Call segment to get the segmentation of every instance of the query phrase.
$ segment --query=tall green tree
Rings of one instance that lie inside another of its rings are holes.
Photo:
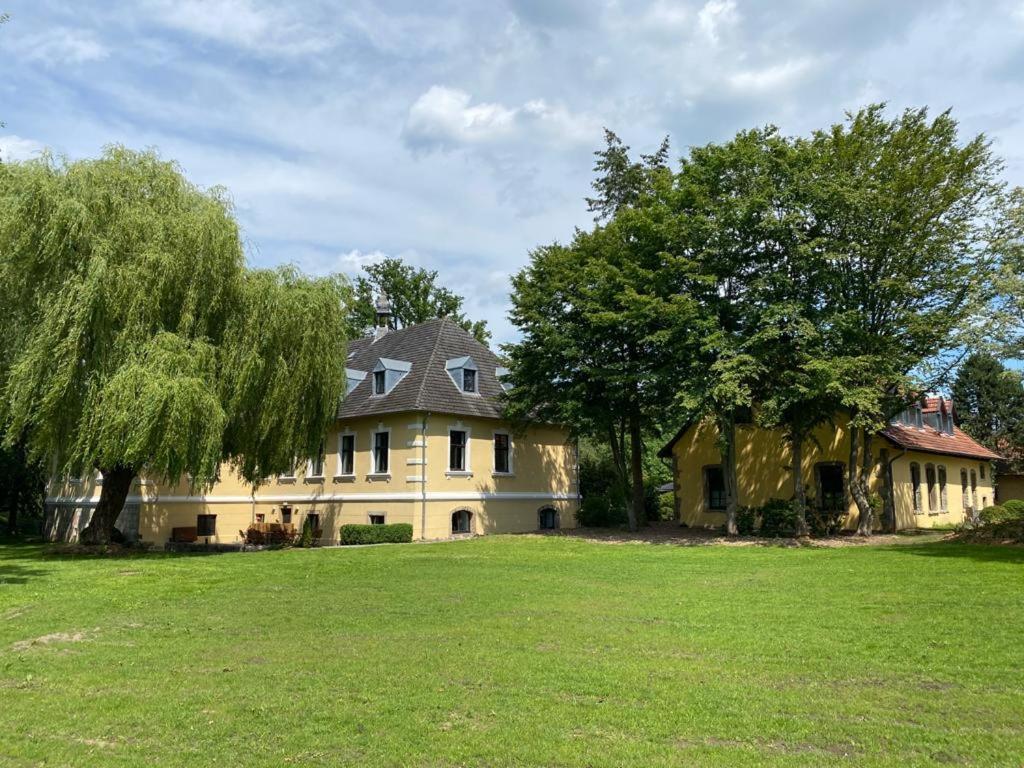
[[[310,280],[291,270],[247,272],[231,207],[221,190],[202,191],[187,181],[176,166],[151,153],[112,147],[96,160],[66,162],[49,159],[0,166],[0,306],[6,307],[0,330],[13,342],[0,359],[0,424],[7,445],[23,442],[31,460],[58,458],[59,469],[77,474],[85,468],[103,473],[101,497],[82,539],[87,542],[107,542],[133,482],[140,474],[173,482],[188,472],[199,485],[213,483],[222,460],[229,460],[247,482],[290,469],[296,456],[313,455],[343,393],[346,285],[338,278]]]
[[[578,230],[569,245],[552,244],[533,251],[529,265],[514,277],[510,318],[522,334],[522,342],[505,348],[514,385],[509,398],[509,413],[514,418],[539,418],[571,425],[578,433],[607,443],[622,485],[629,490],[628,521],[634,531],[644,517],[644,437],[661,425],[679,387],[681,370],[675,363],[693,340],[697,308],[685,287],[691,278],[692,262],[666,250],[667,207],[663,204],[673,175],[655,155],[623,173],[617,159],[614,173],[628,180],[629,188],[623,192],[601,175],[594,185],[599,197],[589,202],[599,218],[608,220],[588,232]],[[608,147],[598,154],[597,172],[602,173],[609,157],[620,158],[623,148],[613,133],[608,135]]]
[[[672,194],[673,229],[669,248],[673,253],[689,254],[699,278],[690,288],[700,308],[700,341],[696,351],[677,361],[687,373],[677,401],[684,412],[715,421],[726,492],[726,530],[735,536],[738,495],[736,444],[736,415],[751,408],[759,397],[764,398],[766,377],[780,364],[779,357],[794,328],[806,328],[803,300],[814,291],[801,282],[806,272],[807,217],[797,199],[804,162],[794,143],[770,127],[742,132],[724,144],[693,148],[681,163]],[[761,413],[774,427],[781,418],[801,411],[780,404]]]
[[[355,279],[355,300],[349,308],[349,322],[354,332],[363,335],[372,332],[376,321],[375,304],[378,297],[385,294],[391,304],[393,319],[398,328],[441,317],[450,318],[476,337],[482,343],[486,344],[491,336],[484,321],[470,321],[461,310],[465,299],[438,283],[438,272],[406,265],[400,258],[390,257],[363,267],[364,274]]]
[[[968,357],[958,370],[951,391],[961,426],[967,433],[990,449],[1010,459],[1015,469],[1020,469],[1024,459],[1024,387],[1020,373],[1010,370],[991,353],[977,352]]]
[[[846,122],[815,133],[809,143],[817,164],[808,185],[809,205],[821,229],[815,247],[825,263],[822,327],[827,331],[826,348],[835,376],[833,392],[850,416],[849,486],[860,513],[859,534],[870,534],[874,514],[867,483],[877,461],[871,437],[918,393],[942,387],[965,352],[978,343],[991,308],[998,257],[996,223],[1003,220],[1006,201],[1000,175],[1001,166],[984,135],[961,141],[956,122],[947,111],[931,119],[925,109],[910,110],[888,119],[882,105],[874,105],[849,116]]]

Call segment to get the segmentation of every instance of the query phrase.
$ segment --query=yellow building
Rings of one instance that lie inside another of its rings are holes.
[[[502,417],[499,397],[503,390],[501,362],[489,349],[452,321],[441,319],[390,331],[386,311],[379,319],[375,335],[352,342],[347,365],[347,392],[318,457],[290,475],[273,478],[255,489],[236,478],[227,466],[222,468],[222,479],[206,492],[199,493],[184,483],[172,488],[141,480],[130,494],[116,526],[129,537],[161,545],[170,539],[174,528],[196,528],[201,541],[218,544],[237,543],[252,523],[290,523],[300,528],[310,518],[325,544],[337,541],[342,524],[411,523],[416,539],[438,539],[461,535],[525,531],[574,526],[578,502],[575,447],[562,426],[535,426],[518,435]],[[56,482],[47,501],[46,532],[51,539],[74,540],[86,524],[99,498],[99,485],[96,480]]]
[[[954,425],[955,414],[951,400],[931,397],[907,409],[872,441],[873,469],[870,480],[870,492],[883,499],[887,486],[894,504],[897,529],[925,528],[962,522],[973,512],[994,503],[992,462],[1000,457],[973,440]],[[691,527],[719,527],[725,524],[725,490],[716,428],[710,420],[686,425],[659,454],[672,459],[676,512],[681,522]],[[838,414],[832,423],[821,425],[803,447],[803,473],[809,508],[837,513],[844,528],[856,528],[859,514],[848,488],[847,473],[849,442],[846,419]],[[792,457],[781,432],[741,423],[736,434],[738,506],[760,506],[772,499],[793,499]]]

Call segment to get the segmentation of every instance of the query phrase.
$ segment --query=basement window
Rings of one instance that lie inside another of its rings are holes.
[[[216,535],[216,514],[199,514],[197,517],[197,536],[208,537]]]

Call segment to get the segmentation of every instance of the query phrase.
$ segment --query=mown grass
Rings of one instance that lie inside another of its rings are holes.
[[[1024,549],[934,543],[835,549],[744,548],[598,544],[558,537],[493,537],[441,544],[203,556],[53,559],[34,547],[0,546],[0,764],[108,766],[283,765],[536,766],[1021,764],[1024,747]]]

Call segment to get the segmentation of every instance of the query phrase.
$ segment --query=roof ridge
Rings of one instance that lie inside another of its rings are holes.
[[[423,410],[423,397],[430,370],[434,364],[439,346],[443,328],[446,318],[435,318],[440,321],[441,327],[435,335],[435,340],[434,345],[427,363],[427,367],[420,378],[419,387],[414,405],[417,410]]]

